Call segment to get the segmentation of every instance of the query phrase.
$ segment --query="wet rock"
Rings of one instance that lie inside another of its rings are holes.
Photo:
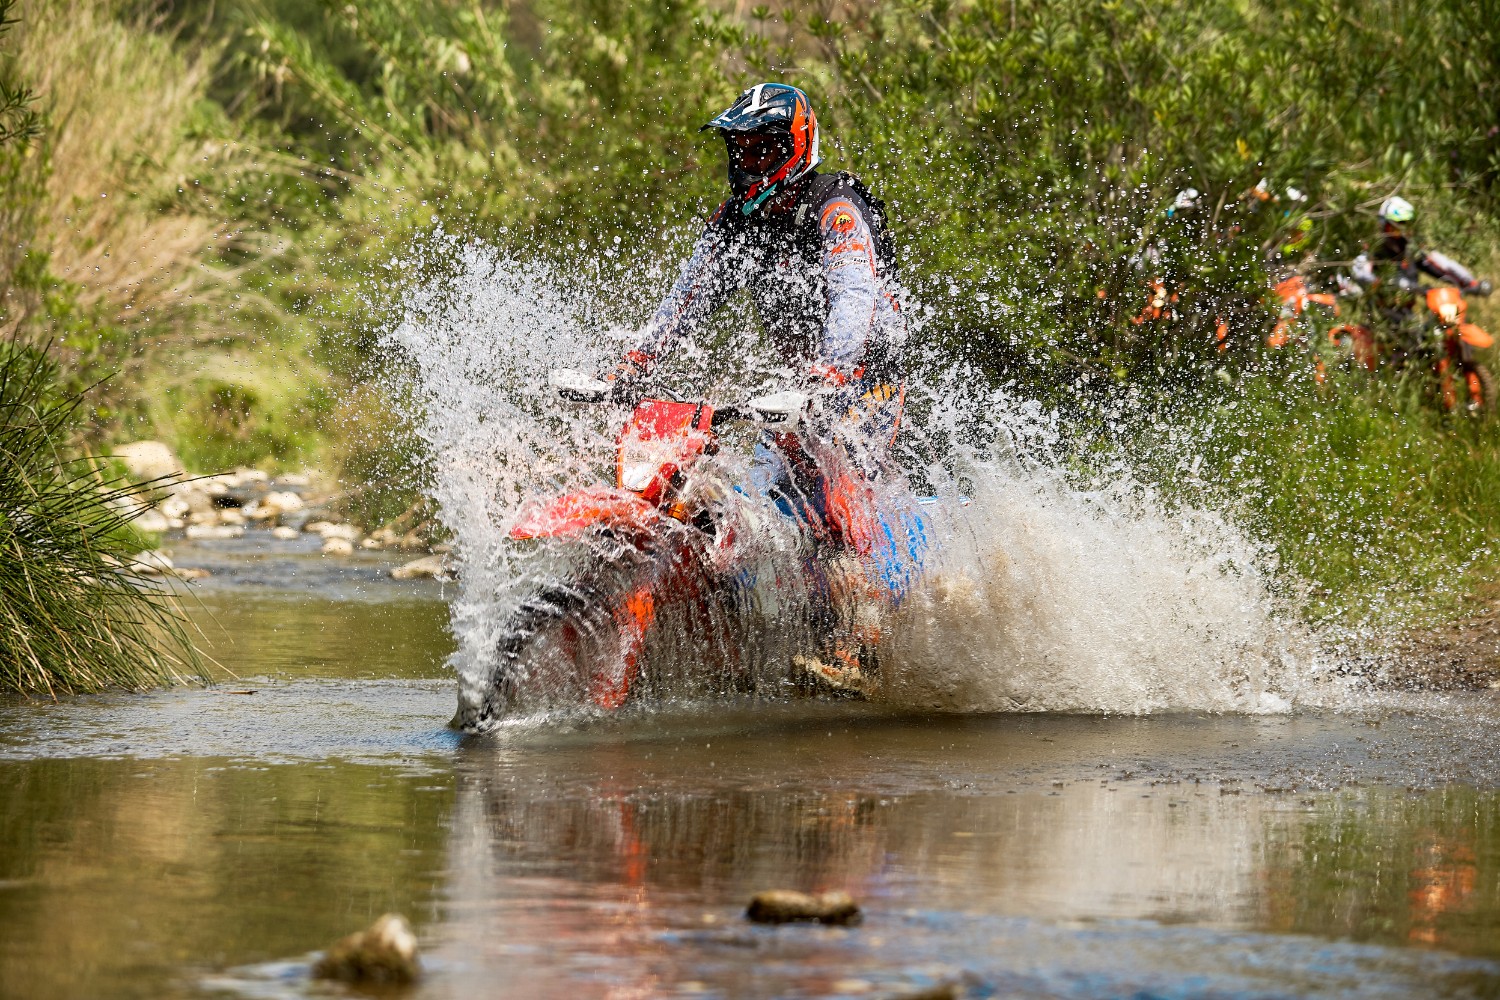
[[[366,541],[382,548],[393,547],[400,544],[401,536],[388,527],[381,527],[370,534]]]
[[[360,543],[360,548],[367,550],[380,550],[384,547],[381,542],[373,537],[366,537]]]
[[[246,524],[247,519],[246,515],[240,511],[235,509],[224,509],[217,512],[218,519],[221,524],[237,526]]]
[[[185,535],[188,539],[197,540],[215,540],[232,539],[242,537],[246,530],[243,526],[233,525],[223,525],[191,524],[185,530]]]
[[[171,574],[181,580],[188,581],[193,581],[208,578],[212,576],[212,572],[204,568],[196,567],[175,567]]]
[[[218,475],[195,480],[195,485],[203,490],[210,496],[216,498],[228,494],[230,476]]]
[[[325,555],[346,556],[354,554],[354,543],[345,537],[326,537],[320,551]]]
[[[268,520],[278,518],[283,514],[301,510],[305,505],[304,500],[297,493],[289,491],[270,492],[260,498],[253,512],[246,511],[248,515],[258,520]]]
[[[157,507],[165,519],[181,519],[186,517],[192,510],[187,500],[175,494],[165,498]]]
[[[407,920],[399,914],[384,914],[367,930],[352,934],[334,943],[312,968],[312,976],[355,984],[382,985],[398,985],[413,983],[420,974],[416,938]]]
[[[226,483],[231,489],[264,484],[270,481],[269,475],[261,470],[249,468],[241,468],[226,477]]]
[[[301,533],[296,528],[285,526],[279,526],[271,530],[272,538],[284,541],[293,540],[299,537]]]
[[[358,541],[362,533],[359,528],[353,525],[336,523],[323,520],[307,524],[303,530],[320,535],[323,539],[340,538],[353,542]]]
[[[300,531],[305,530],[309,524],[325,517],[325,512],[314,506],[303,510],[284,514],[281,519],[281,524],[296,528]]]
[[[160,551],[146,550],[135,555],[129,565],[129,570],[142,575],[161,575],[173,573],[175,568],[171,559]]]
[[[113,456],[124,464],[129,475],[133,480],[144,481],[184,476],[187,471],[170,447],[161,442],[147,440],[120,445],[114,449]]]
[[[180,484],[174,487],[170,496],[162,503],[172,505],[168,516],[185,517],[191,523],[218,523],[218,512],[213,497],[195,482]]]
[[[745,915],[753,922],[762,923],[815,922],[832,925],[853,926],[861,922],[862,917],[859,907],[847,893],[834,891],[815,895],[787,890],[771,890],[758,893],[752,898]]]
[[[132,526],[141,531],[150,533],[159,534],[170,529],[170,520],[156,509],[146,509],[131,521]]]
[[[444,555],[438,554],[417,559],[391,569],[390,576],[397,580],[428,579],[448,580],[452,578],[451,569]]]

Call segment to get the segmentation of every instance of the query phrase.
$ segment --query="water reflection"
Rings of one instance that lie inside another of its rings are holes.
[[[385,769],[333,763],[306,767],[250,767],[212,759],[140,762],[73,759],[0,764],[0,977],[7,995],[28,997],[163,996],[178,990],[187,971],[299,955],[388,909],[403,909],[419,920],[431,914],[433,892],[439,885],[453,787],[447,777],[409,777]]]
[[[986,719],[943,722],[821,715],[757,730],[639,728],[479,743],[383,766],[324,761],[270,765],[217,758],[0,760],[0,977],[8,996],[307,995],[294,960],[393,908],[415,920],[432,970],[415,997],[664,995],[821,996],[863,991],[881,995],[964,974],[1001,996],[1105,996],[1142,991],[1263,995],[1482,995],[1500,988],[1500,795],[1487,789],[1354,787],[1331,792],[1267,792],[1244,780],[1196,781],[1168,766],[1145,778],[1118,764],[1149,733],[1163,761],[1202,758],[1201,739],[1247,741],[1245,720]],[[865,904],[869,919],[859,930],[750,928],[740,916],[749,894],[767,886],[848,890]],[[1268,745],[1309,720],[1253,727]],[[1328,719],[1330,739],[1343,739],[1345,720]]]

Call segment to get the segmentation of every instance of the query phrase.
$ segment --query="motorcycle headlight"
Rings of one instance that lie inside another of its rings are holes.
[[[649,486],[658,469],[658,465],[650,461],[624,462],[621,471],[621,485],[624,489],[636,492],[641,492]]]

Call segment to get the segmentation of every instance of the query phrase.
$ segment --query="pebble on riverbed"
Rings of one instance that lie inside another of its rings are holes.
[[[416,937],[406,919],[400,914],[381,915],[370,928],[347,936],[334,943],[313,966],[312,975],[316,978],[333,979],[353,984],[398,985],[413,983],[420,973]]]
[[[344,556],[352,555],[354,548],[353,543],[346,538],[336,536],[332,537],[326,536],[320,552],[325,555]]]
[[[427,579],[450,580],[453,576],[451,567],[444,555],[438,554],[413,560],[390,570],[390,576],[397,580]]]
[[[815,895],[787,890],[771,890],[758,893],[753,897],[746,911],[747,918],[753,922],[764,923],[814,922],[842,926],[856,926],[862,921],[862,915],[858,906],[847,893],[835,891]]]

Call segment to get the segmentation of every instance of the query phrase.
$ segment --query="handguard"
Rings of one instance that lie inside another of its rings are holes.
[[[554,369],[548,373],[548,385],[561,398],[572,401],[590,403],[602,402],[609,396],[610,386],[602,380],[572,369]]]
[[[811,397],[807,394],[790,390],[763,395],[752,399],[746,404],[759,421],[782,431],[793,431],[799,428],[810,407]]]

